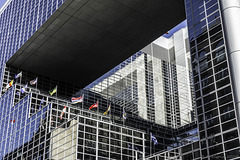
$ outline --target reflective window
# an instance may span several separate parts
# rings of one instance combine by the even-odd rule
[[[221,97],[230,93],[231,93],[231,87],[229,86],[227,87],[222,89],[217,92],[219,98],[220,97]]]
[[[215,99],[216,99],[216,97],[215,93],[213,93],[203,98],[204,103],[207,103]]]
[[[237,139],[232,141],[231,141],[224,144],[225,148],[225,150],[227,150],[238,147],[239,145],[239,140]]]
[[[221,136],[213,136],[215,137],[210,137],[212,138],[208,139],[208,142],[209,146],[215,145],[221,143],[222,141],[222,140]]]
[[[238,133],[237,130],[236,130],[223,134],[223,137],[224,141],[230,140],[238,137]]]
[[[218,10],[219,6],[218,8],[218,4],[215,4],[215,5],[208,9],[207,10],[207,15],[209,15],[214,12]]]
[[[221,79],[221,80],[217,82],[217,88],[219,88],[230,83],[228,76],[227,78]]]
[[[224,106],[220,107],[220,110],[221,114],[232,110],[234,109],[232,101],[231,103],[225,104]]]
[[[233,112],[229,112],[225,114],[221,115],[221,122],[224,122],[229,120],[235,118],[235,111],[231,111]]]
[[[212,155],[216,153],[218,153],[222,151],[223,151],[223,147],[220,143],[220,145],[209,148],[209,154]]]
[[[225,131],[230,129],[236,127],[236,120],[235,120],[228,122],[222,125],[222,130]]]
[[[204,48],[208,45],[209,45],[209,44],[208,40],[205,40],[205,41],[199,44],[198,43],[198,47],[197,45],[198,50],[202,50]]]
[[[212,49],[213,50],[219,47],[224,44],[224,43],[223,39],[221,39],[217,41],[211,45]]]
[[[199,59],[203,57],[208,53],[209,53],[210,50],[208,46],[203,49],[199,51],[198,50],[198,55]]]

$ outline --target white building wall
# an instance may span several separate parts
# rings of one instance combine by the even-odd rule
[[[136,63],[137,67],[136,65],[137,71],[137,77],[138,93],[138,106],[139,116],[142,118],[147,120],[147,107],[146,102],[147,104],[146,93],[146,86],[145,77],[144,60],[144,55],[141,55],[141,56],[137,58]]]
[[[155,115],[154,119],[156,123],[163,125],[167,125],[166,122],[165,90],[164,91],[163,76],[163,70],[162,65],[163,61],[176,65],[177,80],[179,101],[180,113],[181,125],[191,122],[192,100],[190,87],[189,74],[189,67],[188,59],[190,59],[190,54],[186,52],[186,40],[188,36],[187,33],[187,28],[178,31],[170,38],[161,37],[157,39],[152,43],[142,49],[141,51],[147,54],[147,62],[152,61],[152,68],[153,84],[148,85],[153,85],[154,97],[154,105],[155,114],[149,115],[151,116]],[[127,65],[123,65],[123,67],[107,78],[103,80],[97,85],[93,87],[95,91],[102,93],[104,92],[103,96],[109,91],[116,88],[116,90],[111,96],[113,96],[122,90],[126,87],[133,86],[134,82],[134,78],[133,74],[134,70],[137,74],[136,82],[137,86],[137,105],[138,115],[142,118],[148,120],[148,114],[146,86],[146,78],[144,54],[142,54],[134,60],[130,59],[132,60],[125,61]],[[126,98],[129,99],[136,100],[134,96],[128,93],[127,96],[132,96]],[[176,117],[176,119],[172,118],[173,127],[175,125],[175,120],[179,118]],[[122,88],[119,86],[115,86],[121,81]],[[173,113],[172,117],[178,116]],[[129,75],[132,77],[129,80]],[[150,69],[148,72],[151,73]],[[118,89],[115,87],[120,87]],[[128,110],[132,108],[128,108]]]
[[[177,73],[177,78],[179,102],[180,112],[181,125],[184,125],[190,123],[191,121],[192,102],[190,86],[189,77],[189,70],[188,66],[187,55],[185,45],[186,33],[186,29],[181,29],[173,35],[173,40],[175,52],[175,58]]]
[[[165,123],[166,118],[165,115],[166,115],[165,110],[165,100],[163,90],[163,84],[162,77],[163,79],[162,70],[162,61],[159,59],[153,57],[153,79],[154,91],[155,109],[155,123],[161,124],[162,125],[166,125],[166,121]]]

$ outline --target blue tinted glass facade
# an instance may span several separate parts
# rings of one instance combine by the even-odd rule
[[[49,105],[39,110],[34,114],[30,114],[31,98],[31,94],[26,95],[21,101],[14,105],[14,99],[15,87],[12,87],[8,92],[1,97],[1,106],[5,106],[0,108],[1,113],[0,120],[1,125],[0,136],[1,136],[0,141],[0,150],[1,148],[0,157],[2,159],[14,159],[15,156],[21,157],[21,154],[23,154],[29,146],[33,145],[32,148],[28,148],[29,150],[33,149],[34,143],[36,144],[35,138],[41,133],[43,135],[47,134],[48,130],[44,130],[44,126],[46,125],[48,112],[51,105]],[[44,158],[43,151],[45,149],[44,146],[46,146],[45,137],[44,135],[43,137],[38,139],[39,150],[31,155],[31,157],[39,157]]]
[[[198,131],[200,136],[200,141],[184,146],[182,153],[192,152],[190,148],[200,149],[201,150],[186,155],[183,159],[215,159],[218,157],[225,157],[238,156],[239,146],[239,133],[236,121],[236,113],[233,98],[228,65],[224,40],[224,36],[221,15],[218,0],[185,0],[191,53],[191,59],[193,66],[193,75],[197,107],[198,130],[194,129],[194,135]],[[30,92],[22,97],[16,103],[16,88],[12,87],[0,98],[0,106],[5,106],[0,108],[0,150],[5,152],[0,152],[0,158],[11,159],[15,157],[27,157],[31,159],[38,157],[45,159],[50,157],[49,146],[50,139],[49,133],[56,131],[58,127],[64,125],[69,126],[69,124],[63,124],[69,119],[80,113],[80,109],[68,108],[64,116],[63,120],[59,118],[64,106],[67,102],[59,100],[55,103],[50,111],[51,104],[39,109],[41,98],[32,96]],[[1,72],[0,85],[4,78],[5,64],[8,60],[42,25],[65,0],[12,0],[5,10],[0,14],[0,30]],[[78,149],[76,150],[78,159],[86,158],[84,159],[96,158],[95,155],[107,158],[119,158],[119,156],[134,158],[134,150],[128,150],[128,138],[124,139],[123,143],[117,138],[112,142],[118,131],[117,136],[122,136],[123,132],[122,128],[117,129],[112,132],[106,132],[111,129],[109,122],[102,124],[101,132],[96,131],[96,126],[101,124],[98,120],[93,120],[96,115],[81,111],[81,113],[92,117],[85,121],[83,117],[78,117],[77,121],[83,125],[76,125],[80,131],[76,137],[79,147],[73,146]],[[133,120],[132,124],[141,122],[143,126],[152,127],[152,131],[160,128],[158,125],[155,129],[151,124],[146,125],[146,121]],[[136,140],[130,139],[139,149],[143,143],[142,137]],[[98,139],[90,134],[100,134],[99,145],[99,155],[95,148],[98,143],[94,142]],[[146,72],[146,76],[150,80],[146,83],[153,84],[153,76]],[[94,98],[89,96],[89,102],[85,107],[96,101],[94,94]],[[131,131],[124,133],[133,139],[135,135]],[[148,100],[149,107],[153,106],[154,98]],[[148,95],[153,95],[154,88],[146,88],[149,90]],[[168,137],[169,142],[158,142],[163,144],[172,143],[172,137]],[[124,145],[124,156],[118,153]],[[150,146],[149,138],[146,138],[147,145]],[[166,149],[160,145],[153,148],[162,147],[161,150]],[[53,150],[51,157],[56,156]],[[166,138],[166,132],[161,140]],[[151,115],[148,118],[154,121]],[[120,119],[117,123],[123,123]],[[52,126],[47,129],[47,125]],[[119,115],[123,112],[120,110]],[[149,148],[147,152],[151,152]],[[110,154],[110,151],[115,152]]]
[[[0,54],[1,63],[0,70],[0,84],[2,84],[3,74],[5,64],[8,60],[37,30],[53,13],[60,5],[67,0],[12,0],[6,8],[0,14],[0,49],[1,53]]]
[[[46,122],[46,117],[49,106],[42,109],[34,114],[30,113],[31,102],[32,98],[30,93],[23,98],[16,95],[15,86],[9,89],[1,98],[0,103],[0,123],[1,127],[0,131],[0,159],[15,159],[12,157],[22,157],[21,154],[24,153],[24,157],[30,156],[32,160],[35,157],[45,158],[49,155],[43,155],[44,152],[48,153],[44,148],[45,144],[41,144],[38,152],[32,153],[33,151],[25,152],[30,148],[34,147],[33,141],[35,136],[39,134],[41,128],[40,123]],[[16,53],[16,52],[41,26],[65,0],[12,0],[0,14],[0,62],[0,85],[4,87],[3,84],[4,75],[6,63],[10,57]],[[43,136],[43,139],[39,138],[39,143],[44,142],[46,136]],[[40,134],[45,135],[45,132]],[[16,101],[17,99],[21,101]]]

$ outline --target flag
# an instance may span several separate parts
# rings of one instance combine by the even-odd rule
[[[108,111],[106,111],[102,114],[104,115],[108,114],[108,112],[110,109],[110,104],[107,110]]]
[[[53,125],[53,115],[51,118],[51,125]]]
[[[39,106],[39,111],[41,109],[41,105],[43,102],[44,97],[43,99],[42,97],[42,99]]]
[[[51,96],[55,93],[57,92],[57,85],[55,88],[49,91],[49,92]]]
[[[60,118],[61,120],[62,118],[62,117],[66,111],[66,107],[65,105],[61,113]]]
[[[22,70],[20,73],[16,74],[15,75],[15,79],[20,78],[18,77],[22,77]]]
[[[11,82],[7,84],[5,88],[3,90],[5,93],[9,87],[10,88],[13,84],[13,79]]]
[[[132,149],[131,143],[130,145],[128,142],[128,148],[131,149]]]
[[[13,84],[13,79],[8,85],[7,83],[6,90],[12,86]]]
[[[154,137],[152,133],[150,133],[151,135],[151,139],[154,143],[154,145],[158,145],[158,142],[155,136]]]
[[[31,108],[31,113],[33,113],[34,115],[35,111],[35,106]]]
[[[73,97],[71,98],[71,102],[74,104],[78,103],[83,102],[84,96],[83,94],[82,96],[78,97]]]
[[[37,83],[38,79],[38,77],[36,78],[35,79],[30,81],[30,85],[35,85]]]
[[[13,125],[13,124],[15,121],[15,119],[10,121],[12,125]]]
[[[93,108],[97,108],[98,106],[98,100],[97,102],[89,107],[89,111],[90,110]]]
[[[20,96],[20,94],[21,93],[17,92],[16,95]]]
[[[135,150],[139,150],[137,146],[134,147]]]
[[[124,108],[123,109],[123,117],[126,121],[127,118],[127,115]]]
[[[28,88],[28,82],[24,87],[20,89],[20,90],[22,94],[26,91],[27,86]]]

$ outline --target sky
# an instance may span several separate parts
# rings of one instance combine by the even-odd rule
[[[0,9],[3,5],[3,4],[8,0],[0,0]]]
[[[188,27],[187,26],[187,21],[185,20],[173,28],[167,33],[169,34],[164,34],[163,37],[168,38],[170,37],[176,32],[182,28]]]

